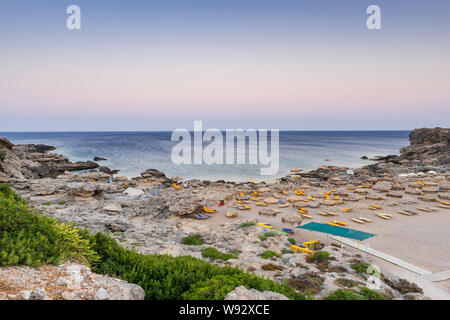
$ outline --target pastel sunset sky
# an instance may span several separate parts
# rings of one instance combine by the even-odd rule
[[[194,120],[203,120],[206,127],[229,128],[272,128],[302,130],[397,130],[450,125],[450,0],[423,1],[337,0],[162,0],[154,1],[78,0],[2,1],[0,15],[0,131],[143,130],[172,130],[178,128],[192,128]],[[370,31],[366,27],[366,7],[374,3],[381,7],[382,29]],[[66,8],[73,3],[81,7],[81,30],[67,30],[66,25]]]

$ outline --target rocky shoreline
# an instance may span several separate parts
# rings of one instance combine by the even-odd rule
[[[400,155],[376,157],[377,163],[354,169],[332,166],[322,166],[309,172],[293,169],[289,175],[274,183],[257,182],[237,183],[231,182],[170,179],[157,169],[150,169],[131,179],[124,176],[116,176],[112,170],[91,161],[73,163],[63,156],[53,153],[54,147],[41,145],[14,145],[4,138],[0,140],[0,183],[8,184],[29,203],[46,215],[97,232],[109,232],[124,246],[145,253],[163,253],[175,256],[188,255],[219,264],[236,266],[280,282],[288,281],[293,287],[303,292],[310,292],[318,298],[322,297],[339,288],[351,288],[367,282],[368,274],[357,272],[353,266],[370,262],[370,257],[329,245],[322,250],[330,253],[330,257],[322,261],[312,261],[308,254],[292,253],[288,235],[277,233],[262,239],[266,230],[257,225],[241,226],[247,222],[260,223],[266,220],[279,219],[287,207],[302,220],[310,219],[312,212],[341,211],[342,207],[364,200],[381,201],[386,206],[411,196],[422,207],[437,204],[446,207],[442,202],[449,201],[450,129],[415,129],[409,135],[411,145],[400,150]],[[391,299],[426,299],[421,288],[393,274],[383,273],[380,293]],[[213,247],[222,252],[235,253],[237,258],[225,260],[212,260],[201,253],[208,247]],[[182,244],[182,238],[198,233],[203,244],[196,246]],[[195,215],[204,214],[204,207],[213,208],[217,211],[211,219],[195,219]],[[268,250],[277,254],[268,260],[261,256]],[[235,219],[225,217],[225,212],[235,212],[240,215]],[[246,206],[251,207],[256,215],[246,214]],[[238,299],[241,288],[229,297]],[[79,293],[62,298],[81,298]],[[291,190],[303,190],[304,196]],[[109,297],[116,298],[120,296],[108,293]],[[80,173],[70,173],[79,170],[85,171]],[[333,190],[327,195],[324,190]],[[0,269],[0,278],[5,270]]]

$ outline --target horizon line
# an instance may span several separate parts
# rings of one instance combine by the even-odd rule
[[[42,130],[22,131],[0,131],[0,134],[7,133],[117,133],[121,132],[126,133],[142,133],[165,132],[171,132],[177,129],[171,130],[71,130],[67,131],[53,130],[46,131]],[[411,131],[420,128],[410,129],[313,129],[307,130],[285,129],[279,129],[273,128],[268,130],[279,130],[279,132],[400,132]],[[234,130],[239,129],[247,130],[252,129],[259,130],[267,128],[233,128]],[[213,129],[217,129],[221,131],[225,131],[226,129],[210,128]],[[189,132],[193,132],[195,130],[189,130]],[[207,130],[202,130],[203,133]]]

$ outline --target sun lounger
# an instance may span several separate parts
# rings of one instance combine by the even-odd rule
[[[283,231],[286,232],[290,234],[294,234],[294,230],[292,229],[286,228],[282,228]]]
[[[207,214],[209,215],[201,214],[194,214],[194,217],[198,219],[207,219],[211,217],[211,215]]]
[[[417,208],[418,210],[426,212],[433,212],[434,210],[434,209],[427,207],[425,208]]]
[[[327,211],[326,213],[331,216],[337,216],[337,214],[333,212]]]
[[[285,208],[289,206],[289,204],[285,203],[287,204],[283,204],[278,207],[280,208]]]
[[[267,206],[267,205],[264,201],[263,203],[257,202],[256,205],[259,206]]]
[[[348,225],[348,223],[343,222],[334,220],[333,222],[332,220],[333,223],[344,226]]]
[[[392,217],[389,215],[382,214],[380,213],[376,213],[377,216],[386,220],[388,220]]]
[[[209,213],[214,213],[217,211],[214,209],[208,209],[205,205],[203,208],[204,212]]]
[[[400,210],[397,212],[404,215],[410,216],[413,214],[405,211]]]
[[[351,218],[351,220],[360,224],[364,224],[365,222],[359,219],[355,218]]]
[[[299,252],[311,254],[313,253],[313,251],[309,249],[300,247],[301,246],[291,245],[291,250],[293,250],[295,252]]]
[[[438,205],[439,208],[450,209],[450,206],[442,205]]]
[[[358,219],[365,222],[372,222],[372,220],[367,218],[361,217],[358,218]]]
[[[340,225],[327,221],[324,223],[330,225],[334,226],[338,226],[339,228]]]
[[[230,218],[234,218],[237,217],[237,212],[227,212],[225,215]]]
[[[273,229],[273,227],[266,224],[258,223],[258,225],[266,228]]]
[[[304,215],[303,213],[302,218],[305,218],[312,219],[312,216],[305,214]]]
[[[273,192],[273,197],[277,199],[280,199],[281,198],[278,194],[274,193]]]

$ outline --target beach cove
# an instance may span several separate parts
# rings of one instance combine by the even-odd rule
[[[381,287],[376,291],[390,299],[448,299],[449,280],[440,276],[439,281],[433,281],[433,275],[445,273],[450,267],[449,235],[445,228],[450,224],[449,166],[449,129],[416,129],[409,134],[410,146],[402,149],[399,156],[389,155],[360,168],[324,165],[310,171],[291,168],[289,173],[274,182],[255,181],[235,182],[177,178],[173,179],[157,169],[150,169],[133,178],[98,170],[88,159],[79,163],[71,163],[66,157],[50,152],[52,148],[39,145],[14,145],[3,139],[0,145],[5,156],[1,178],[28,202],[46,215],[90,230],[110,233],[122,246],[144,253],[162,253],[174,256],[190,256],[220,265],[236,266],[252,273],[281,282],[287,281],[300,292],[311,292],[317,300],[336,290],[366,283],[369,276],[360,270],[367,264],[378,265],[381,270]],[[370,247],[428,271],[428,275],[420,275],[346,245],[342,249],[339,241],[318,233],[312,233],[294,228],[309,222],[331,224],[375,234],[368,242]],[[311,254],[296,252],[292,245],[300,246],[310,240],[318,240],[325,246],[316,252],[328,252],[329,257],[313,260]],[[190,237],[199,241],[195,246],[183,239]],[[87,171],[80,173],[70,173],[81,168]],[[211,247],[218,251],[210,254]]]

